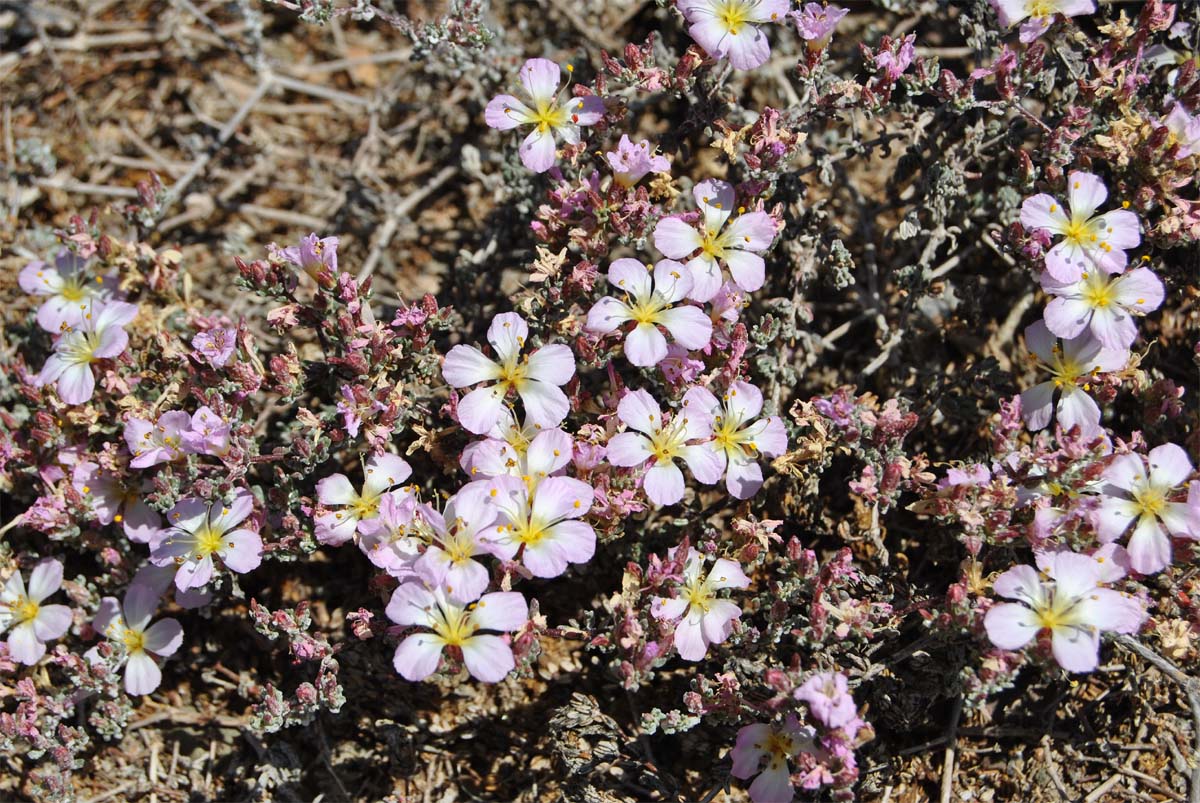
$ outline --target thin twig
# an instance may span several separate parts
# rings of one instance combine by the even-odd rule
[[[957,731],[963,705],[963,699],[961,694],[955,701],[947,736],[947,743],[944,753],[943,769],[942,773],[940,803],[950,803],[953,792],[953,780],[957,739]]]
[[[444,168],[430,181],[401,200],[393,209],[379,230],[379,234],[357,278],[361,282],[373,273],[384,251],[390,244],[391,239],[401,220],[409,215],[409,213],[459,171],[458,167],[452,165]]]

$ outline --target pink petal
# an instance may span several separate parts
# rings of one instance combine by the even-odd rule
[[[518,592],[494,592],[483,596],[472,612],[472,619],[481,629],[503,632],[517,631],[525,625],[528,619],[528,605],[523,595]]]
[[[526,61],[519,72],[519,79],[529,98],[535,101],[535,105],[539,102],[549,104],[554,100],[561,77],[561,71],[559,65],[552,61],[542,58],[533,58]]]
[[[1102,497],[1098,505],[1092,513],[1091,519],[1097,533],[1097,538],[1103,543],[1108,543],[1116,540],[1122,536],[1137,517],[1138,513],[1136,506],[1128,500],[1112,497]]]
[[[1054,385],[1050,382],[1045,382],[1021,392],[1020,397],[1022,416],[1028,429],[1035,432],[1045,428],[1049,425],[1053,412],[1053,403]]]
[[[540,483],[535,494],[531,512],[534,518],[547,524],[570,518],[578,518],[586,514],[590,509],[594,494],[592,486],[580,480],[567,477],[549,477]]]
[[[653,273],[653,286],[667,303],[674,304],[687,297],[692,290],[693,281],[691,273],[682,263],[669,259],[662,259],[655,265]]]
[[[662,413],[656,401],[646,390],[638,389],[628,393],[619,401],[617,409],[618,418],[628,426],[645,434],[652,435],[658,431],[663,422]]]
[[[1139,219],[1134,212],[1127,210],[1116,210],[1105,213],[1099,219],[1106,232],[1105,240],[1112,248],[1123,250],[1133,248],[1139,245],[1141,241]]]
[[[594,556],[596,541],[596,535],[592,526],[582,521],[568,520],[554,525],[547,530],[547,537],[551,539],[561,556],[571,563],[580,564],[588,562]]]
[[[73,621],[72,611],[67,605],[42,605],[32,623],[35,635],[40,641],[50,641],[62,637],[69,629]]]
[[[757,254],[746,251],[731,249],[725,253],[725,260],[733,280],[739,288],[748,292],[754,292],[761,288],[765,281],[765,263],[762,257]]]
[[[487,105],[484,116],[486,124],[492,128],[500,130],[508,130],[516,127],[521,124],[529,122],[532,114],[531,110],[523,103],[512,95],[502,94],[492,98]]]
[[[556,144],[552,134],[534,129],[525,139],[519,147],[519,152],[522,163],[530,170],[536,173],[542,173],[547,171],[555,164],[557,153]]]
[[[699,661],[703,659],[707,651],[707,645],[704,639],[702,628],[702,618],[698,615],[689,612],[676,626],[674,637],[674,644],[681,658],[690,661]]]
[[[28,596],[30,600],[39,603],[60,589],[63,577],[63,564],[55,559],[47,558],[38,562],[30,573],[28,585]]]
[[[1058,627],[1053,630],[1051,638],[1053,655],[1060,666],[1070,672],[1091,672],[1098,666],[1099,640],[1099,631],[1088,631],[1077,628]]]
[[[1132,568],[1139,573],[1146,575],[1154,574],[1166,568],[1171,561],[1172,556],[1171,541],[1160,525],[1157,519],[1144,515],[1138,522],[1126,545]]]
[[[743,455],[739,455],[730,459],[728,463],[726,482],[727,489],[734,498],[742,500],[751,498],[763,486],[763,477],[761,468],[756,461]]]
[[[136,652],[129,657],[124,670],[124,687],[127,693],[133,695],[142,695],[151,693],[159,687],[162,677],[161,671],[156,662],[150,656],[143,652]]]
[[[66,366],[58,378],[57,389],[60,399],[67,404],[81,404],[91,399],[94,391],[95,381],[90,366],[86,364],[75,363]],[[47,365],[51,364],[49,359]]]
[[[1059,203],[1052,196],[1045,194],[1039,194],[1024,200],[1021,207],[1020,222],[1024,228],[1031,231],[1045,230],[1061,236],[1069,223],[1069,219]]]
[[[1090,331],[1105,348],[1122,350],[1127,348],[1136,340],[1138,332],[1136,324],[1129,313],[1109,306],[1095,309],[1090,320]]]
[[[725,461],[720,458],[713,449],[707,448],[703,445],[693,445],[683,447],[681,454],[695,478],[703,484],[714,484],[720,480],[725,466]]]
[[[1031,609],[1018,603],[999,603],[990,608],[985,616],[984,624],[989,638],[994,645],[1002,649],[1011,650],[1021,649],[1033,639],[1041,627],[1039,619]]]
[[[1044,320],[1046,328],[1057,336],[1064,338],[1075,338],[1086,330],[1093,314],[1092,307],[1086,302],[1079,298],[1055,297],[1049,302],[1044,312]]]
[[[609,334],[631,318],[630,309],[626,304],[610,296],[604,296],[588,311],[585,327],[587,331],[598,334]]]
[[[728,51],[730,39],[727,28],[714,14],[705,16],[699,16],[695,20],[689,19],[692,23],[688,30],[689,34],[705,51],[713,59],[722,59]]]
[[[174,654],[182,644],[183,630],[179,622],[172,618],[166,618],[155,623],[143,632],[144,648],[148,651],[164,657]]]
[[[684,478],[680,469],[672,463],[657,464],[647,471],[644,478],[643,485],[647,498],[657,505],[662,506],[672,505],[681,500],[684,494],[685,484]]]
[[[1150,481],[1154,486],[1162,488],[1174,488],[1184,483],[1192,473],[1193,467],[1186,451],[1174,443],[1167,443],[1154,448],[1148,453],[1148,461],[1150,473]]]
[[[744,70],[753,70],[767,62],[770,57],[770,49],[769,42],[765,34],[757,27],[750,25],[744,25],[735,33],[731,31],[728,40],[728,56],[731,64],[735,69]]]
[[[527,365],[527,375],[531,379],[560,386],[568,383],[575,374],[576,366],[575,357],[572,351],[568,346],[561,344],[553,344],[541,347],[530,355]]]
[[[27,621],[14,627],[9,633],[7,643],[10,657],[20,663],[27,665],[35,665],[46,652],[46,646],[44,642],[38,639],[34,631],[33,623]]]
[[[436,603],[434,595],[419,582],[411,582],[399,585],[393,591],[385,610],[387,617],[394,623],[407,626],[418,625],[429,626],[431,619],[429,611]]]
[[[629,467],[641,465],[652,457],[651,442],[644,436],[635,432],[624,432],[611,437],[607,445],[606,457],[613,465],[621,467]]]
[[[526,381],[518,389],[518,393],[524,403],[528,420],[537,425],[544,427],[556,427],[565,419],[570,411],[570,402],[564,392],[555,385],[540,381]]]
[[[658,316],[658,320],[670,333],[675,341],[689,350],[700,350],[709,344],[712,334],[712,320],[698,307],[686,305],[661,311]],[[649,363],[633,363],[637,365],[654,365],[666,356],[665,341],[662,356]]]
[[[443,377],[448,384],[456,388],[460,388],[487,381],[492,381],[499,378],[501,373],[500,366],[474,347],[460,344],[453,347],[445,357],[442,368]]]
[[[262,558],[262,542],[260,536],[255,532],[248,530],[242,529],[226,533],[223,537],[226,546],[217,553],[221,558],[226,567],[237,573],[245,573],[251,571],[260,565]]]
[[[726,640],[732,631],[732,622],[741,616],[741,609],[731,601],[722,599],[711,601],[708,609],[702,617],[701,625],[705,640],[710,644],[721,644]]]
[[[465,641],[462,646],[464,663],[469,673],[478,680],[489,683],[499,682],[515,668],[515,661],[510,647],[500,637],[489,635],[477,635]]]
[[[653,237],[655,247],[668,258],[675,260],[686,257],[702,246],[702,237],[694,227],[675,217],[664,217],[657,222],[654,232]]]
[[[647,367],[655,365],[667,356],[667,343],[665,338],[655,325],[648,323],[642,323],[634,327],[627,335],[624,342],[624,352],[626,357],[634,366]],[[701,313],[702,317],[708,318]]]
[[[1112,289],[1115,299],[1121,306],[1138,310],[1144,314],[1157,309],[1164,302],[1165,290],[1162,282],[1153,271],[1146,268],[1137,268],[1112,280]]]
[[[498,386],[474,389],[459,401],[457,411],[460,423],[471,433],[479,435],[484,434],[494,427],[500,418],[504,404],[504,391]]]
[[[443,642],[431,633],[419,633],[410,636],[397,646],[394,654],[393,665],[396,671],[407,680],[414,682],[421,681],[436,671],[442,653]]]
[[[671,598],[663,597],[654,597],[651,606],[651,615],[656,619],[674,620],[683,616],[689,605],[688,599],[681,597]]]
[[[1107,190],[1102,180],[1093,174],[1085,172],[1072,172],[1068,178],[1068,193],[1072,219],[1090,219],[1099,207],[1103,204],[1107,197]]]

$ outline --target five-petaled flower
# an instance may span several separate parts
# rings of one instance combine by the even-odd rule
[[[1185,450],[1177,445],[1168,443],[1155,447],[1147,456],[1149,467],[1138,454],[1124,454],[1114,457],[1103,473],[1102,499],[1093,514],[1098,538],[1105,543],[1114,542],[1134,526],[1126,546],[1132,568],[1143,575],[1162,571],[1171,561],[1171,536],[1200,540],[1200,508],[1189,495],[1188,502],[1172,501],[1171,497],[1181,490],[1194,469]]]
[[[847,9],[835,5],[831,6],[816,2],[807,2],[799,9],[788,13],[795,23],[799,34],[805,41],[809,50],[820,50],[828,44],[839,21],[849,13]]]
[[[331,276],[336,276],[338,272],[337,250],[339,245],[339,237],[320,238],[314,232],[302,238],[299,246],[293,246],[282,249],[281,253],[284,259],[302,269],[315,280],[325,270]]]
[[[443,650],[448,647],[458,650],[469,673],[478,680],[495,683],[504,678],[516,665],[510,646],[500,636],[480,631],[510,632],[520,629],[528,621],[528,604],[519,592],[493,592],[468,605],[449,598],[442,589],[430,589],[415,581],[397,586],[386,609],[387,616],[398,625],[423,627],[429,630],[410,635],[396,647],[393,661],[396,671],[408,681],[422,681],[437,669]]]
[[[503,410],[500,423],[489,432],[489,437],[469,444],[464,448],[460,461],[461,467],[475,480],[507,475],[521,477],[532,489],[544,478],[561,472],[572,459],[574,443],[571,437],[559,428],[544,429],[527,421],[520,427],[510,410]]]
[[[564,572],[570,563],[581,564],[591,559],[595,550],[596,536],[592,526],[581,520],[591,508],[594,497],[594,488],[581,480],[561,476],[544,478],[533,490],[523,479],[511,476],[500,476],[486,482],[490,496],[499,513],[494,528],[484,536],[494,554],[508,561],[520,554],[520,560],[533,576],[544,578],[556,577]]]
[[[54,353],[50,355],[36,379],[38,385],[57,383],[58,396],[67,404],[81,404],[91,399],[96,384],[90,364],[99,360],[115,358],[124,352],[128,344],[128,336],[123,327],[134,319],[137,313],[136,305],[123,302],[108,302],[101,305],[93,301],[92,310],[84,312],[83,319],[78,326],[65,331],[55,344]]]
[[[849,690],[847,678],[841,673],[826,672],[814,675],[794,692],[795,699],[806,702],[812,715],[828,728],[842,728],[857,720],[857,709]]]
[[[468,392],[457,404],[459,420],[466,429],[475,434],[485,434],[500,422],[508,390],[514,390],[524,403],[529,422],[544,427],[556,427],[570,411],[570,402],[560,387],[570,381],[575,372],[575,358],[570,348],[562,344],[547,345],[522,358],[521,352],[527,341],[529,330],[525,320],[515,313],[501,313],[493,319],[486,336],[500,362],[488,358],[477,348],[461,344],[454,346],[446,356],[443,366],[443,377],[452,387],[461,388],[484,382],[497,382]]]
[[[811,749],[814,744],[815,729],[801,725],[794,715],[789,715],[779,727],[761,723],[744,726],[739,730],[735,745],[730,754],[733,763],[731,773],[734,777],[745,780],[758,775],[748,790],[753,803],[790,803],[795,796],[790,778],[789,762],[803,750]],[[762,760],[766,758],[766,767],[759,771]]]
[[[1168,146],[1178,146],[1176,152],[1176,158],[1181,160],[1200,153],[1200,115],[1189,114],[1181,103],[1177,102],[1162,123],[1168,128]]]
[[[364,480],[361,492],[357,491],[345,474],[334,474],[317,482],[318,503],[327,510],[316,517],[315,535],[320,543],[335,546],[345,543],[357,533],[370,534],[381,525],[378,520],[380,501],[385,494],[397,496],[403,494],[397,487],[411,475],[411,466],[402,458],[393,454],[385,453],[369,456],[364,467]]]
[[[414,564],[414,569],[429,585],[442,588],[449,597],[459,602],[468,602],[478,599],[486,589],[489,582],[489,573],[485,566],[473,558],[491,552],[490,544],[481,537],[482,532],[492,526],[498,515],[498,510],[491,502],[488,487],[483,483],[470,483],[449,500],[443,513],[430,509],[424,510],[423,521],[428,525],[425,531],[431,540],[424,553]]]
[[[1094,670],[1098,664],[1099,638],[1102,631],[1134,634],[1147,616],[1141,603],[1134,598],[1111,589],[1101,587],[1101,567],[1091,556],[1059,551],[1050,555],[1043,561],[1048,580],[1043,580],[1036,568],[1028,565],[1015,566],[999,576],[994,583],[996,594],[1019,602],[996,604],[985,614],[984,625],[992,643],[1003,650],[1021,650],[1040,633],[1049,632],[1053,658],[1069,672],[1086,672]]]
[[[704,574],[704,558],[696,549],[689,549],[683,573],[683,580],[676,597],[653,597],[650,614],[659,619],[677,621],[674,634],[674,644],[680,656],[689,661],[703,660],[709,646],[724,642],[732,631],[733,620],[740,617],[741,609],[733,602],[717,597],[717,591],[727,588],[745,589],[751,583],[738,563],[724,558],[717,558],[708,573]]]
[[[92,513],[101,524],[119,523],[130,540],[139,543],[148,543],[162,527],[162,519],[159,513],[146,504],[140,491],[144,487],[141,480],[133,480],[128,484],[118,479],[110,472],[105,473],[96,462],[85,460],[76,464],[72,476],[72,486],[90,504]]]
[[[184,433],[190,429],[192,422],[192,417],[184,411],[169,411],[160,415],[156,422],[134,417],[127,420],[123,432],[124,439],[132,456],[130,468],[145,468],[161,463],[175,461],[185,454]]]
[[[1045,254],[1045,267],[1050,276],[1062,283],[1076,282],[1089,272],[1121,273],[1127,265],[1126,249],[1136,247],[1140,242],[1140,223],[1132,212],[1122,209],[1096,215],[1097,210],[1107,199],[1107,190],[1100,178],[1090,173],[1072,172],[1068,178],[1069,213],[1049,194],[1038,194],[1023,201],[1020,218],[1023,227],[1032,230],[1043,230],[1063,238]]]
[[[1021,392],[1021,413],[1030,431],[1042,430],[1050,424],[1053,415],[1057,410],[1057,423],[1066,431],[1078,425],[1084,438],[1100,434],[1101,409],[1088,393],[1090,382],[1097,374],[1122,370],[1128,362],[1128,352],[1122,349],[1106,349],[1088,332],[1061,342],[1057,340],[1042,321],[1037,321],[1025,330],[1025,341],[1031,360],[1051,375],[1051,379]],[[1059,397],[1056,405],[1053,397],[1057,390]]]
[[[503,94],[493,97],[485,109],[485,120],[488,126],[502,131],[529,124],[533,129],[519,147],[520,159],[528,169],[538,173],[545,172],[553,166],[556,158],[556,135],[571,146],[580,142],[579,127],[594,125],[604,117],[604,103],[600,98],[593,96],[573,97],[560,102],[557,96],[561,75],[560,67],[552,61],[541,58],[528,59],[518,74],[527,103],[511,95]]]
[[[763,484],[762,471],[758,461],[760,455],[770,458],[777,457],[787,451],[787,434],[781,418],[774,416],[754,420],[762,410],[763,399],[761,391],[753,385],[740,380],[731,383],[720,402],[708,388],[698,386],[690,389],[682,400],[686,411],[701,409],[713,418],[712,439],[701,445],[710,450],[719,458],[722,473],[726,473],[726,488],[736,499],[747,499],[754,495]]]
[[[238,489],[228,506],[190,498],[181,500],[166,514],[170,529],[162,533],[151,548],[151,561],[160,566],[176,565],[175,585],[181,591],[205,586],[214,574],[214,557],[234,573],[245,573],[257,568],[262,558],[262,540],[256,531],[236,527],[251,515],[255,499],[246,489]]]
[[[716,295],[722,284],[721,264],[726,265],[735,284],[749,293],[761,289],[765,280],[765,261],[759,254],[770,246],[776,234],[776,224],[766,212],[737,209],[738,215],[729,226],[724,227],[735,209],[736,197],[734,187],[727,182],[711,179],[697,184],[693,193],[697,204],[703,214],[699,230],[676,217],[665,217],[656,224],[653,236],[655,247],[670,259],[690,258],[686,265],[692,274],[693,286],[689,297],[704,303]]]
[[[71,609],[65,605],[43,605],[43,601],[60,589],[63,576],[63,566],[57,559],[43,559],[32,569],[27,590],[19,570],[13,572],[0,591],[0,631],[9,630],[7,642],[9,656],[26,666],[36,664],[46,652],[46,642],[60,638],[67,632],[72,622]]]
[[[671,505],[683,498],[685,487],[684,473],[675,464],[676,459],[684,460],[697,480],[705,484],[713,484],[720,479],[723,469],[721,460],[714,451],[698,444],[711,438],[713,418],[706,410],[685,408],[666,420],[657,403],[647,391],[639,389],[628,393],[618,404],[617,415],[631,430],[614,435],[608,442],[607,457],[614,466],[633,467],[651,463],[642,481],[646,496],[657,505]]]
[[[1079,280],[1074,282],[1059,282],[1046,272],[1041,275],[1041,284],[1044,290],[1054,297],[1044,310],[1044,319],[1049,330],[1060,337],[1071,338],[1089,330],[1104,347],[1114,349],[1128,349],[1137,338],[1137,327],[1134,319],[1157,309],[1164,299],[1165,291],[1161,281],[1149,268],[1138,268],[1114,277],[1099,271],[1085,271]]]
[[[37,312],[37,322],[44,330],[56,334],[82,324],[88,312],[99,308],[108,296],[102,277],[91,278],[84,268],[86,261],[64,248],[57,256],[53,268],[40,260],[32,262],[25,266],[18,275],[18,283],[24,291],[33,295],[47,297]]]
[[[622,134],[617,150],[606,152],[605,157],[613,171],[615,181],[622,187],[632,187],[648,173],[670,173],[670,161],[664,156],[656,154],[652,151],[649,141],[644,139],[635,144],[629,138],[627,134]]]
[[[712,320],[698,307],[679,303],[691,292],[693,285],[691,273],[681,263],[671,260],[661,260],[652,271],[636,259],[624,258],[613,262],[607,275],[611,288],[625,292],[622,298],[607,296],[601,298],[588,312],[586,328],[593,333],[606,334],[629,322],[635,324],[625,337],[624,354],[634,366],[650,367],[666,358],[668,350],[667,340],[657,327],[663,326],[677,343],[689,350],[701,349],[708,344],[712,334]]]
[[[759,29],[758,25],[783,21],[789,10],[789,0],[677,0],[676,5],[689,24],[689,34],[714,59],[719,60],[728,57],[731,65],[738,70],[752,70],[764,64],[770,58],[770,45],[764,32]]]
[[[167,657],[175,653],[182,643],[183,631],[179,622],[171,617],[150,624],[159,600],[159,595],[154,588],[134,583],[128,589],[121,605],[115,597],[103,597],[92,628],[111,642],[116,649],[119,662],[124,665],[124,687],[127,693],[134,695],[149,694],[159,687],[162,677],[161,670],[152,656]],[[85,654],[93,663],[101,660],[98,649],[94,647]]]

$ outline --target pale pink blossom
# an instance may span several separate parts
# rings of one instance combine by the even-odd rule
[[[564,420],[570,409],[569,400],[561,389],[575,374],[575,357],[568,346],[560,344],[546,345],[523,357],[521,353],[528,339],[528,326],[522,317],[514,313],[502,313],[493,319],[486,336],[500,362],[488,358],[474,346],[455,345],[446,356],[443,365],[443,377],[452,387],[461,388],[488,382],[496,382],[467,393],[458,403],[458,418],[467,430],[475,434],[485,434],[500,422],[509,390],[515,391],[524,403],[528,420],[541,427],[554,427]]]
[[[1094,0],[990,0],[1002,26],[1007,28],[1022,22],[1019,38],[1022,43],[1029,43],[1038,38],[1049,28],[1055,14],[1060,14],[1069,17],[1095,13],[1096,8]]]
[[[100,277],[91,277],[85,270],[86,261],[65,248],[57,256],[53,267],[39,260],[27,264],[18,275],[18,282],[23,291],[33,295],[47,297],[37,311],[37,322],[44,330],[56,334],[81,326],[87,314],[101,307],[109,295]]]
[[[500,424],[489,432],[491,437],[466,445],[459,464],[475,480],[507,475],[519,477],[534,487],[544,478],[561,473],[573,457],[574,443],[571,437],[560,428],[543,429],[527,421],[519,427],[510,411],[504,410]]]
[[[758,26],[764,24],[782,22],[789,11],[789,0],[676,0],[676,5],[688,23],[690,36],[715,60],[727,58],[735,69],[744,70],[756,69],[770,58],[770,46],[765,34]]]
[[[834,5],[827,5],[816,2],[807,2],[800,9],[789,13],[796,25],[799,34],[807,43],[808,48],[818,50],[827,45],[833,34],[839,21],[849,13],[847,9]]]
[[[123,302],[111,301],[101,305],[96,301],[77,327],[67,329],[55,343],[54,350],[35,380],[38,385],[56,384],[59,397],[66,404],[81,404],[91,399],[96,384],[90,364],[99,360],[119,357],[128,346],[128,335],[123,327],[134,319],[137,313],[136,305]]]
[[[689,412],[696,409],[703,411],[713,418],[712,439],[700,445],[714,453],[720,462],[722,473],[726,474],[726,487],[736,499],[747,499],[754,495],[763,484],[763,474],[759,463],[760,455],[769,458],[778,457],[787,451],[787,434],[782,420],[777,416],[758,418],[762,410],[763,400],[761,391],[752,384],[739,380],[732,382],[720,401],[706,388],[697,386],[690,389],[683,398],[684,409]]]
[[[364,467],[364,479],[361,491],[356,490],[346,475],[338,473],[322,479],[317,484],[318,501],[324,510],[316,518],[315,536],[320,543],[334,546],[342,544],[353,537],[355,533],[369,534],[379,527],[379,508],[382,497],[388,494],[398,496],[404,493],[396,488],[411,475],[411,467],[402,457],[385,453],[369,456]]]
[[[528,620],[528,604],[519,592],[493,592],[468,605],[462,605],[449,598],[441,589],[430,590],[416,581],[399,585],[394,591],[386,609],[387,616],[398,625],[422,627],[428,629],[409,636],[397,646],[393,661],[396,671],[408,681],[421,681],[437,670],[443,650],[448,647],[458,650],[469,673],[478,680],[491,683],[500,681],[516,666],[510,645],[498,635],[480,631],[509,632],[522,628]]]
[[[602,119],[605,111],[603,101],[596,96],[572,97],[560,101],[558,96],[561,73],[559,65],[547,59],[535,58],[527,60],[518,74],[523,91],[523,99],[502,93],[491,99],[485,110],[485,121],[489,127],[501,130],[507,130],[527,125],[533,128],[519,148],[521,160],[528,169],[538,173],[547,172],[554,164],[557,153],[556,136],[571,146],[580,142],[580,127],[594,125]]]
[[[127,420],[123,432],[124,439],[132,456],[130,468],[144,468],[166,462],[172,462],[184,456],[184,433],[188,431],[192,424],[192,417],[183,411],[170,411],[160,415],[156,422],[134,417]]]
[[[263,544],[257,532],[237,526],[249,517],[254,507],[254,498],[246,489],[237,490],[228,506],[218,502],[214,504],[191,498],[181,500],[167,514],[169,529],[151,546],[151,561],[160,566],[176,564],[175,585],[181,591],[205,586],[212,577],[217,559],[232,572],[245,573],[257,568],[261,562]]]
[[[314,232],[302,238],[299,246],[286,247],[280,251],[284,259],[300,268],[315,279],[323,270],[334,276],[338,275],[337,249],[339,245],[339,237],[319,238]]]
[[[1046,272],[1059,283],[1074,283],[1090,272],[1121,273],[1127,265],[1126,250],[1140,244],[1140,226],[1137,216],[1128,210],[1117,210],[1097,215],[1097,211],[1107,198],[1107,190],[1100,178],[1090,173],[1072,172],[1068,177],[1069,210],[1064,210],[1057,199],[1047,194],[1039,194],[1023,200],[1020,218],[1022,225],[1030,231],[1042,230],[1062,238],[1045,255]]]
[[[776,227],[772,218],[764,212],[735,209],[736,199],[734,187],[726,182],[711,178],[696,185],[693,195],[703,215],[699,230],[676,217],[664,217],[657,224],[653,235],[656,248],[670,259],[689,259],[687,266],[692,275],[693,284],[689,297],[700,302],[706,302],[716,295],[722,284],[722,265],[726,266],[737,286],[749,293],[760,289],[765,282],[765,262],[760,253],[768,249],[775,237]],[[726,227],[726,223],[735,210],[739,215]]]
[[[806,702],[812,715],[828,728],[844,728],[857,720],[857,709],[849,690],[847,678],[841,673],[828,672],[814,675],[794,692],[795,699]]]
[[[1168,145],[1177,145],[1176,159],[1184,159],[1200,153],[1200,116],[1189,114],[1181,103],[1177,102],[1163,121],[1169,132]]]
[[[591,508],[594,496],[593,487],[580,480],[562,476],[544,478],[533,491],[523,479],[510,476],[500,476],[488,481],[489,495],[499,514],[494,527],[483,536],[490,550],[504,560],[519,559],[533,576],[544,578],[556,577],[564,572],[569,564],[582,564],[591,559],[595,550],[596,536],[592,526],[580,520]]]
[[[815,731],[812,727],[802,726],[794,715],[789,714],[780,726],[759,723],[745,726],[739,730],[734,748],[730,752],[733,777],[745,780],[758,775],[748,789],[752,803],[790,803],[795,796],[790,777],[789,762],[802,752],[813,750]],[[766,766],[760,767],[765,758]]]
[[[674,597],[653,597],[650,612],[655,618],[675,622],[674,644],[680,656],[689,661],[699,661],[704,658],[710,645],[723,643],[731,633],[734,620],[740,618],[741,610],[737,604],[717,596],[717,591],[728,588],[744,589],[749,586],[750,580],[735,561],[717,558],[709,571],[704,574],[704,558],[696,549],[689,549],[683,573],[683,581],[677,588],[678,594]]]
[[[130,695],[142,695],[152,693],[161,684],[162,674],[154,656],[165,658],[174,654],[182,643],[183,631],[179,622],[173,618],[166,618],[150,624],[158,605],[159,596],[151,587],[133,584],[127,591],[122,605],[115,597],[103,597],[92,628],[107,639],[116,649],[117,660],[124,668],[124,688]],[[94,647],[84,654],[90,661],[97,662],[101,660],[98,649]]]
[[[1171,537],[1200,539],[1200,504],[1189,493],[1188,501],[1172,501],[1172,497],[1182,493],[1194,468],[1185,450],[1169,442],[1152,449],[1145,459],[1137,454],[1124,454],[1114,457],[1103,473],[1102,498],[1093,516],[1098,538],[1105,543],[1115,542],[1133,527],[1126,545],[1132,568],[1143,575],[1160,572],[1170,563],[1172,554]]]
[[[656,365],[662,374],[665,381],[672,387],[678,387],[692,383],[698,378],[705,368],[705,363],[701,360],[691,357],[689,351],[682,346],[672,342],[667,347],[666,356]]]
[[[1051,379],[1021,392],[1021,413],[1029,430],[1036,431],[1047,428],[1056,412],[1058,424],[1066,431],[1077,425],[1085,438],[1100,434],[1100,408],[1088,393],[1089,381],[1095,374],[1122,370],[1128,361],[1128,351],[1104,348],[1088,331],[1075,338],[1060,342],[1049,331],[1043,321],[1037,321],[1025,330],[1025,343],[1031,358],[1042,370],[1050,374]],[[1057,391],[1058,401],[1053,400]]]
[[[1059,282],[1046,271],[1041,276],[1042,289],[1054,297],[1046,307],[1044,317],[1047,328],[1053,333],[1064,338],[1073,338],[1089,330],[1103,347],[1114,349],[1128,349],[1137,338],[1138,331],[1135,319],[1156,310],[1164,301],[1165,291],[1161,280],[1149,268],[1137,268],[1129,272],[1114,276],[1098,271],[1085,271],[1079,280],[1074,282]]]
[[[236,348],[236,329],[217,327],[197,334],[193,337],[191,344],[198,358],[202,358],[215,368],[223,367],[232,356]]]
[[[131,487],[102,470],[96,462],[84,460],[76,464],[72,474],[72,485],[88,503],[93,514],[101,524],[119,523],[130,540],[139,543],[148,543],[162,527],[162,516],[143,501],[143,494],[149,488],[141,481],[135,481]]]
[[[430,520],[438,514],[429,505],[419,502],[414,494],[385,492],[378,499],[378,515],[366,532],[360,532],[357,543],[360,549],[374,565],[403,582],[417,576],[416,564],[425,544],[424,539],[431,530]]]
[[[671,505],[683,498],[685,487],[684,475],[674,461],[682,458],[698,481],[712,485],[720,479],[723,469],[718,455],[698,444],[711,438],[713,419],[706,411],[685,409],[666,420],[653,396],[644,390],[635,390],[627,394],[618,404],[617,416],[631,430],[614,435],[608,442],[607,456],[611,464],[622,467],[634,467],[649,464],[642,483],[647,497],[657,505]]]
[[[666,157],[654,153],[648,141],[644,139],[634,144],[626,134],[622,134],[617,150],[605,153],[606,159],[613,171],[615,180],[620,186],[628,188],[634,185],[650,172],[661,173],[670,173],[670,162]]]
[[[63,577],[63,566],[57,559],[43,559],[32,569],[27,590],[19,570],[13,572],[0,591],[0,632],[9,631],[7,642],[9,656],[22,664],[35,665],[46,652],[46,642],[61,638],[72,625],[72,611],[67,605],[43,605],[43,601],[60,589]]]
[[[486,483],[476,482],[466,486],[447,502],[443,514],[429,509],[424,518],[429,527],[424,533],[430,542],[424,553],[414,564],[415,571],[430,587],[440,587],[448,597],[459,603],[466,603],[479,599],[488,586],[490,577],[487,568],[474,558],[492,553],[492,546],[482,537],[482,533],[494,524],[499,513],[489,494],[490,488]]]
[[[202,406],[190,417],[189,428],[182,433],[184,447],[189,453],[216,456],[223,456],[230,450],[231,426],[228,420],[220,416],[208,406]]]
[[[587,316],[586,330],[599,334],[608,334],[628,323],[634,324],[625,336],[623,352],[632,365],[643,367],[653,366],[666,358],[668,343],[659,327],[665,328],[674,341],[689,350],[699,350],[708,344],[712,333],[712,321],[699,307],[681,303],[693,289],[691,272],[680,263],[672,260],[662,260],[652,269],[635,259],[626,258],[613,261],[608,274],[610,289],[623,293],[621,297],[604,296],[592,307]]]
[[[1091,556],[1059,551],[1044,560],[1045,571],[1049,578],[1044,581],[1034,566],[1020,565],[1008,570],[995,579],[994,588],[998,595],[1018,602],[996,604],[988,610],[983,623],[993,645],[1006,650],[1020,650],[1042,632],[1049,632],[1052,652],[1059,665],[1071,672],[1090,672],[1098,666],[1100,632],[1135,633],[1146,618],[1146,611],[1137,599],[1100,585],[1101,577],[1100,565]]]

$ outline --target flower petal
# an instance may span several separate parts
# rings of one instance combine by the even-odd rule
[[[478,680],[489,683],[499,682],[515,668],[515,661],[511,649],[503,639],[492,635],[477,635],[466,640],[462,645],[463,660],[469,673]]]
[[[432,633],[418,633],[410,636],[398,645],[394,653],[393,664],[396,671],[407,680],[414,682],[423,680],[436,671],[442,653],[443,641]]]

